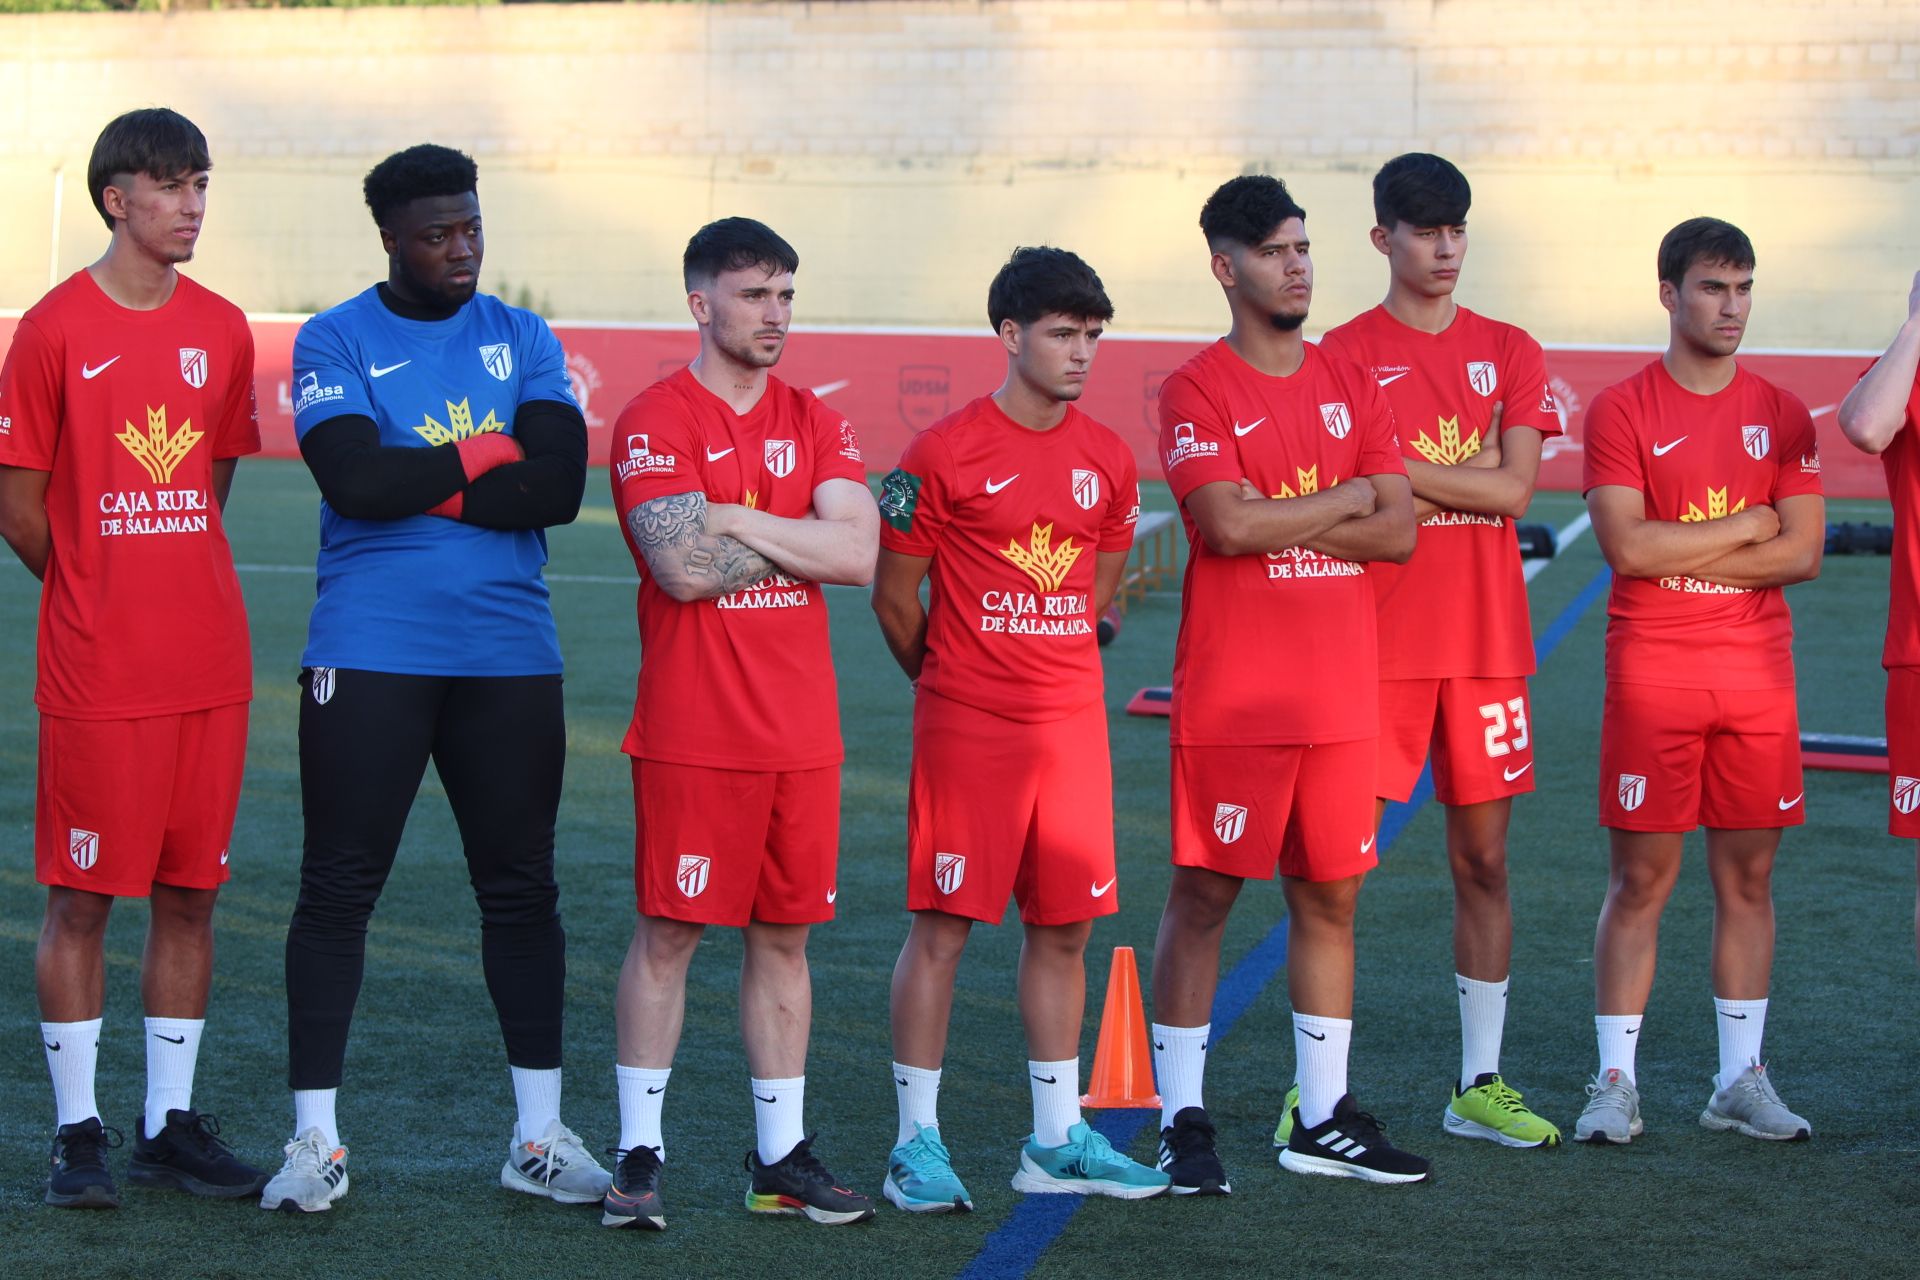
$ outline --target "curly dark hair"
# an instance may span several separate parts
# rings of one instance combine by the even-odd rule
[[[477,165],[472,158],[457,150],[434,144],[419,144],[389,156],[378,164],[367,174],[363,184],[365,199],[376,224],[384,229],[392,213],[415,199],[477,192]]]

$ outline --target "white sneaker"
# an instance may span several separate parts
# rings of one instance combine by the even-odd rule
[[[1575,1126],[1575,1141],[1603,1144],[1626,1144],[1644,1131],[1637,1089],[1618,1069],[1609,1069],[1604,1076],[1596,1076],[1586,1088],[1589,1099]]]
[[[260,1207],[265,1210],[280,1210],[288,1213],[325,1211],[348,1191],[349,1181],[344,1162],[347,1154],[346,1148],[330,1145],[317,1127],[311,1127],[284,1146],[285,1163],[267,1183],[261,1192]]]
[[[598,1203],[604,1198],[611,1184],[611,1176],[588,1152],[577,1135],[556,1118],[536,1142],[523,1141],[517,1128],[500,1175],[502,1188],[547,1197],[565,1204]]]
[[[1804,1140],[1811,1136],[1810,1123],[1786,1107],[1773,1085],[1765,1064],[1755,1061],[1730,1083],[1723,1083],[1718,1075],[1714,1079],[1716,1090],[1700,1117],[1700,1123],[1708,1129],[1718,1131],[1735,1130],[1749,1137],[1781,1141]]]

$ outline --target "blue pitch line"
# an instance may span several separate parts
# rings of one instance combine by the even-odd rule
[[[1047,1249],[1060,1237],[1085,1198],[1071,1195],[1025,1195],[1003,1223],[989,1234],[959,1280],[1018,1280],[1029,1275]],[[1220,1043],[1286,963],[1288,944],[1287,918],[1283,917],[1220,981],[1212,1011],[1210,1047]],[[1536,660],[1543,665],[1610,584],[1611,571],[1603,567],[1536,639]],[[1115,1110],[1098,1113],[1088,1122],[1120,1151],[1128,1150],[1149,1124],[1158,1122],[1158,1113],[1139,1110]],[[1383,855],[1433,795],[1430,766],[1424,770],[1407,804],[1390,804],[1379,833],[1379,851]]]

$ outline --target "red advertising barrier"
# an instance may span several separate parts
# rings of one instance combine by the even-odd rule
[[[1004,355],[992,335],[939,330],[899,331],[811,329],[795,331],[777,372],[788,383],[810,387],[855,423],[871,469],[888,470],[910,436],[970,399],[997,388],[1005,373]],[[646,385],[686,363],[698,350],[692,326],[666,328],[556,325],[588,424],[593,460],[604,463],[620,409]],[[1156,400],[1161,381],[1206,340],[1113,338],[1104,341],[1081,407],[1122,434],[1134,448],[1143,476],[1158,477]],[[1853,450],[1838,433],[1833,411],[1872,357],[1856,353],[1764,353],[1742,356],[1748,367],[1799,395],[1812,410],[1819,430],[1827,494],[1836,497],[1884,498],[1887,490],[1879,461]],[[1578,490],[1585,408],[1600,389],[1634,371],[1654,356],[1647,350],[1560,347],[1547,351],[1549,370],[1567,428],[1564,438],[1548,441],[1540,478],[1542,489]],[[257,383],[264,448],[268,456],[295,456],[291,404],[291,350],[298,320],[255,319]],[[0,317],[0,344],[10,341],[15,321]]]

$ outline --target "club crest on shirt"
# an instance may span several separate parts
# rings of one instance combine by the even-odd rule
[[[181,375],[188,385],[196,389],[204,387],[208,374],[208,362],[207,353],[204,349],[183,347],[179,349]]]
[[[1762,460],[1768,455],[1770,444],[1770,434],[1767,426],[1758,424],[1742,426],[1742,443],[1747,453],[1756,460]]]
[[[487,372],[498,380],[503,382],[508,380],[513,371],[512,353],[509,344],[505,343],[481,345],[477,350]]]
[[[1916,807],[1920,807],[1920,778],[1901,775],[1894,778],[1892,784],[1892,804],[1897,811],[1904,815],[1913,813]]]
[[[1091,510],[1099,500],[1100,489],[1098,473],[1092,470],[1075,468],[1072,473],[1072,495],[1077,505],[1084,510]]]
[[[1470,361],[1465,365],[1469,384],[1475,392],[1484,397],[1491,396],[1497,387],[1498,380],[1496,366],[1490,361]]]
[[[98,833],[72,827],[69,833],[69,856],[76,867],[83,872],[91,870],[97,862],[100,838]]]
[[[1637,810],[1645,800],[1647,780],[1645,776],[1623,773],[1618,776],[1618,799],[1623,810],[1630,812]]]
[[[699,896],[709,884],[711,858],[701,855],[684,854],[679,857],[676,873],[676,884],[684,896],[690,899]]]
[[[1245,806],[1222,802],[1217,804],[1212,823],[1214,833],[1221,843],[1229,845],[1235,843],[1244,833],[1248,811]]]
[[[310,688],[311,694],[316,705],[326,705],[334,694],[336,682],[336,669],[331,667],[311,667]]]
[[[794,440],[776,440],[770,439],[765,441],[764,458],[766,468],[775,478],[784,478],[793,471],[796,459],[796,448]]]
[[[933,874],[936,887],[943,894],[952,894],[960,887],[964,880],[966,865],[966,855],[936,852]]]
[[[1345,402],[1324,403],[1319,406],[1324,426],[1336,440],[1344,440],[1351,431],[1352,423],[1348,406]]]

